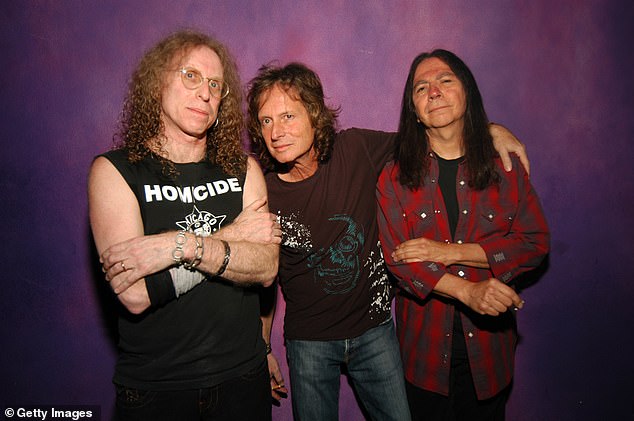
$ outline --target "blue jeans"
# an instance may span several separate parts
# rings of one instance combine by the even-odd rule
[[[358,337],[350,339],[327,341],[287,340],[286,344],[294,419],[298,421],[329,421],[338,419],[338,408],[341,368],[345,366],[352,384],[363,406],[373,420],[409,421],[411,419],[407,401],[404,378],[397,339],[392,318]]]

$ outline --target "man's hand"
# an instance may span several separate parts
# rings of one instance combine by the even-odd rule
[[[473,310],[480,314],[485,315],[497,316],[502,313],[513,307],[520,309],[523,307],[524,302],[512,288],[498,280],[494,278],[489,278],[488,280],[479,282],[468,282],[463,289],[462,294],[457,298]]]
[[[510,153],[515,153],[519,158],[527,173],[530,175],[530,165],[525,147],[508,129],[498,124],[491,123],[489,126],[489,131],[493,138],[494,147],[500,156],[506,171],[511,171],[512,167],[512,162],[510,157]]]
[[[154,235],[141,236],[113,245],[103,252],[100,258],[105,276],[114,292],[119,294],[127,289],[139,280],[146,276],[160,271],[172,265],[173,261],[169,251],[173,248],[174,240],[174,232]]]
[[[271,392],[272,398],[279,402],[282,398],[286,398],[288,394],[288,390],[286,388],[284,384],[284,380],[280,369],[279,364],[276,358],[272,352],[267,355],[267,359],[270,376]]]
[[[275,215],[266,211],[267,200],[263,199],[259,199],[246,206],[231,224],[224,228],[214,235],[225,240],[236,241],[246,241],[255,243],[274,244],[281,244],[282,231]]]

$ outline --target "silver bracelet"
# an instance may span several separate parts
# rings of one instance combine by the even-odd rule
[[[191,263],[185,262],[183,266],[188,270],[192,270],[196,268],[201,262],[204,254],[204,242],[202,236],[199,234],[195,234],[196,247],[195,252],[195,256]]]
[[[186,232],[185,230],[181,230],[176,234],[175,241],[175,247],[172,252],[172,257],[174,262],[181,265],[184,255],[183,245],[187,242]]]
[[[225,253],[223,262],[220,267],[218,271],[214,276],[218,276],[222,275],[225,271],[229,263],[231,255],[231,250],[229,245],[227,241],[223,240],[219,240],[223,243]]]

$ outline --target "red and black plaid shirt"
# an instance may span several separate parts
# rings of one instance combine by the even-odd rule
[[[539,200],[518,160],[514,160],[512,172],[505,172],[499,159],[495,160],[502,180],[499,185],[478,192],[468,187],[464,163],[458,166],[456,193],[460,212],[454,236],[454,243],[478,243],[485,251],[490,267],[486,269],[457,265],[447,267],[437,262],[396,264],[390,256],[397,245],[407,240],[421,237],[448,242],[452,238],[438,179],[438,162],[432,153],[430,173],[424,181],[424,186],[412,192],[398,182],[398,169],[393,162],[387,164],[378,180],[377,197],[380,208],[378,214],[380,237],[386,262],[405,292],[396,296],[396,311],[398,331],[406,378],[411,383],[421,388],[445,395],[449,394],[449,379],[455,302],[431,293],[439,279],[447,272],[474,282],[482,281],[492,277],[507,283],[518,275],[538,266],[548,252],[549,244],[549,231]],[[494,396],[510,383],[513,374],[516,333],[514,315],[508,312],[496,317],[479,315],[467,309],[461,317],[471,370],[478,399],[484,399]]]

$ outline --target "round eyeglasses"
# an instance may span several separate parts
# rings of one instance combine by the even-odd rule
[[[210,78],[205,78],[198,70],[190,68],[182,68],[180,71],[181,81],[186,88],[192,90],[199,88],[202,84],[204,80],[207,80],[211,95],[219,99],[225,98],[229,93],[229,86],[220,81]]]

